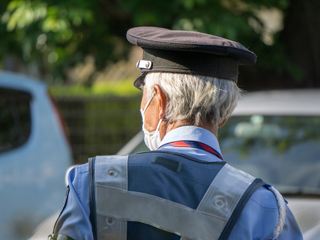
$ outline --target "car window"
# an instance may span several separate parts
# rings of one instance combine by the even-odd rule
[[[28,139],[30,135],[31,127],[30,105],[31,99],[31,95],[25,92],[4,88],[0,88],[0,153],[8,151],[18,147],[25,143]]]
[[[251,116],[235,116],[231,117],[225,126],[220,129],[218,138],[224,159],[232,165],[262,179],[267,182],[276,186],[284,193],[292,194],[297,193],[301,193],[320,194],[320,175],[317,169],[320,169],[320,117],[300,116],[271,116],[253,115]]]

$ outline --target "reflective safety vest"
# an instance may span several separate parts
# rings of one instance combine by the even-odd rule
[[[164,167],[178,174],[183,173],[184,163],[186,166],[189,157],[181,154],[162,151],[152,151],[126,156],[99,156],[89,159],[90,199],[90,220],[92,224],[94,239],[97,240],[109,239],[116,240],[127,240],[127,226],[128,222],[138,222],[153,226],[158,229],[178,235],[183,239],[216,240],[227,239],[240,214],[249,199],[256,189],[266,184],[260,179],[258,179],[242,171],[235,169],[225,162],[211,163],[217,170],[212,181],[201,200],[196,209],[191,208],[182,204],[157,196],[143,192],[128,189],[128,161],[134,161],[137,159],[142,162],[151,162],[159,167]]]

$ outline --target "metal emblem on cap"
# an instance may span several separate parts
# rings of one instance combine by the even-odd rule
[[[140,69],[151,69],[152,65],[152,62],[150,61],[143,60],[139,60],[136,65],[137,68]]]

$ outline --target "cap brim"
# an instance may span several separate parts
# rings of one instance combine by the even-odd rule
[[[147,72],[141,72],[140,74],[134,82],[133,84],[134,86],[135,87],[140,90],[142,90],[141,88],[143,84],[144,78],[146,76]]]

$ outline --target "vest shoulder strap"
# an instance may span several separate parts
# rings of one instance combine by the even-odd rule
[[[122,220],[121,218],[115,217],[105,212],[100,212],[101,205],[107,204],[109,207],[110,203],[109,198],[113,198],[112,193],[108,193],[101,196],[100,191],[101,193],[100,186],[110,189],[114,189],[126,191],[128,190],[128,175],[127,168],[128,156],[98,156],[89,160],[89,170],[90,178],[89,176],[90,195],[89,199],[90,209],[90,219],[92,226],[93,235],[95,240],[108,239],[115,240],[117,239],[122,240],[126,240],[127,232],[127,222]],[[115,205],[121,206],[121,199],[117,199],[120,200]]]

